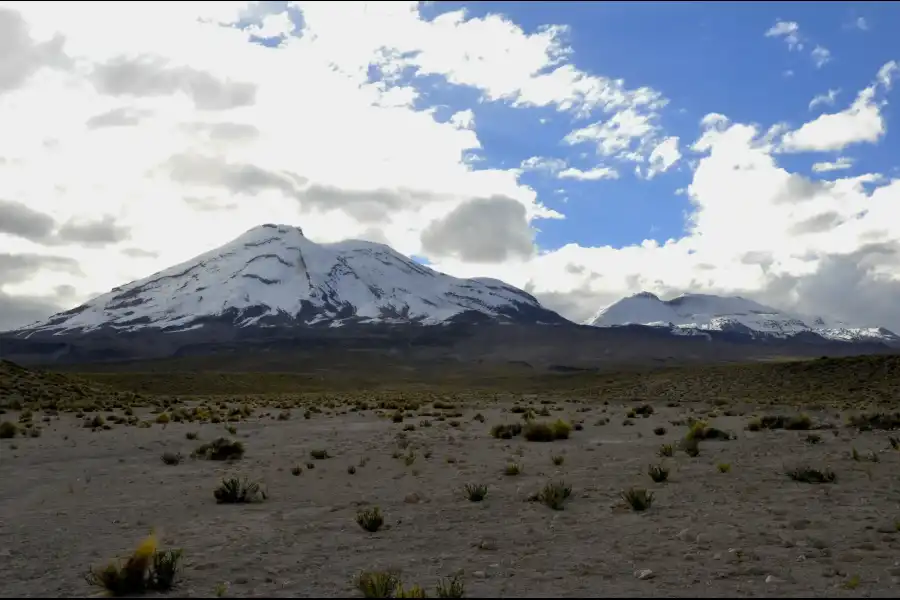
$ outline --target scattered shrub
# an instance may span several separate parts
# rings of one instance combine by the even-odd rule
[[[718,462],[717,467],[718,472],[722,473],[726,473],[730,472],[731,468],[731,464],[729,463],[719,463]]]
[[[813,484],[832,483],[836,482],[836,474],[829,469],[821,470],[806,466],[792,468],[786,471],[787,475],[794,481]]]
[[[181,463],[184,457],[179,453],[168,452],[164,452],[161,458],[163,463],[167,465],[177,465]]]
[[[379,507],[376,506],[372,508],[358,511],[356,517],[356,522],[365,530],[373,533],[378,531],[384,523],[384,519]]]
[[[214,496],[218,504],[225,504],[251,503],[264,501],[267,497],[265,492],[259,483],[240,477],[228,477],[223,479],[221,483],[214,491]]]
[[[9,421],[5,421],[0,424],[0,438],[5,439],[13,438],[17,433],[18,429],[15,423]]]
[[[442,578],[436,586],[436,594],[438,598],[463,598],[465,593],[463,581],[456,576],[449,578]]]
[[[561,481],[559,482],[551,482],[545,485],[544,487],[534,498],[554,510],[564,510],[564,503],[571,497],[572,487]]]
[[[648,465],[648,474],[654,482],[660,483],[661,482],[665,482],[668,478],[669,473],[669,469],[661,465]]]
[[[400,583],[400,577],[396,572],[390,571],[367,571],[359,574],[354,581],[355,585],[365,598],[392,598]]]
[[[644,511],[651,508],[654,496],[652,492],[648,492],[646,489],[640,488],[631,488],[620,493],[622,498],[634,511]]]
[[[511,439],[511,438],[519,435],[522,431],[522,425],[517,423],[512,424],[500,424],[494,425],[491,429],[491,433],[492,437],[500,439]]]
[[[183,551],[179,549],[171,550],[157,550],[155,536],[151,535],[141,543],[131,556],[125,562],[112,562],[105,567],[92,569],[86,574],[85,579],[89,585],[101,588],[111,596],[137,595],[151,591],[165,592],[173,588]]]
[[[243,457],[245,450],[243,444],[239,441],[233,441],[226,438],[218,438],[210,442],[203,444],[196,449],[192,454],[195,458],[199,458],[209,460],[237,460]]]
[[[521,472],[521,466],[517,463],[510,463],[506,465],[504,470],[504,474],[508,476],[518,476]]]
[[[473,502],[480,502],[486,497],[488,489],[486,485],[482,484],[466,484],[464,489],[469,500]]]

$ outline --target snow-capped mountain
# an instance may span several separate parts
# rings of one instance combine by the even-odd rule
[[[878,327],[858,327],[835,321],[827,321],[820,317],[809,317],[792,314],[740,297],[727,297],[699,294],[686,294],[665,302],[650,292],[643,292],[622,299],[599,311],[587,324],[595,326],[606,327],[629,325],[642,325],[666,328],[676,334],[685,335],[703,335],[713,331],[740,334],[755,338],[764,338],[768,337],[785,339],[804,334],[815,334],[828,340],[850,342],[881,342],[893,344],[900,344],[900,336],[884,328]]]
[[[170,332],[192,330],[211,324],[242,328],[290,326],[340,326],[352,323],[413,323],[432,326],[467,318],[486,318],[497,322],[558,323],[566,321],[556,313],[543,308],[532,295],[500,281],[486,278],[458,279],[420,265],[382,244],[353,240],[321,245],[307,239],[298,227],[268,224],[253,228],[225,245],[143,279],[116,288],[80,306],[15,331],[17,337],[67,333],[86,333],[99,330],[125,332],[155,329]]]

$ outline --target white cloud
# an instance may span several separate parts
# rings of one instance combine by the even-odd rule
[[[617,179],[619,176],[617,170],[607,167],[596,167],[585,171],[575,168],[570,167],[563,170],[558,173],[559,179],[570,179],[592,181],[604,179]]]
[[[812,50],[811,55],[817,69],[822,67],[831,60],[831,52],[826,48],[820,45],[816,45],[814,49]]]
[[[856,28],[863,31],[867,31],[869,29],[869,25],[867,21],[864,17],[858,17],[853,23]]]
[[[639,162],[643,160],[643,153],[652,142],[657,129],[653,116],[644,114],[630,107],[616,113],[608,119],[596,122],[584,127],[572,131],[563,139],[567,144],[574,145],[584,143],[594,144],[598,155],[604,157],[615,157]]]
[[[840,170],[845,170],[851,168],[853,165],[853,159],[846,157],[840,157],[832,162],[817,162],[812,165],[812,171],[818,173],[822,173]]]
[[[803,45],[800,38],[798,23],[791,21],[781,21],[779,20],[770,28],[764,33],[765,37],[779,37],[784,39],[790,50],[803,50]]]
[[[900,328],[896,301],[900,265],[890,246],[900,238],[900,182],[872,173],[815,182],[778,164],[778,148],[836,150],[852,143],[878,140],[884,129],[879,95],[889,88],[898,66],[889,62],[846,111],[821,116],[782,137],[781,124],[762,129],[713,112],[704,117],[696,141],[669,137],[658,122],[665,100],[657,91],[582,72],[572,65],[563,27],[540,29],[530,34],[498,15],[469,20],[456,11],[429,22],[421,19],[415,3],[291,3],[290,10],[302,12],[303,36],[292,36],[280,4],[237,2],[21,3],[0,14],[0,41],[13,44],[0,68],[0,212],[0,268],[16,277],[0,275],[0,315],[8,320],[13,302],[31,319],[207,250],[262,222],[296,223],[318,242],[356,236],[387,241],[400,252],[420,255],[429,246],[435,267],[460,276],[493,276],[527,288],[574,319],[592,314],[601,305],[634,291],[740,293],[782,306]],[[568,245],[537,251],[529,246],[537,220],[565,216],[542,205],[534,190],[518,181],[524,170],[597,177],[627,160],[661,172],[677,164],[681,141],[698,154],[690,159],[692,180],[685,193],[691,204],[684,235],[622,247]],[[566,138],[570,144],[589,143],[604,160],[588,170],[570,170],[568,159],[531,157],[514,169],[472,169],[473,153],[485,154],[478,132],[488,117],[456,105],[452,117],[438,121],[434,109],[415,109],[424,96],[416,72],[476,89],[481,101],[563,110],[554,123],[589,117]],[[503,239],[461,237],[471,223],[491,232],[493,222],[502,223]],[[250,43],[250,34],[281,39],[276,48]],[[244,31],[232,26],[238,19],[256,24]],[[9,16],[22,13],[27,29]]]
[[[877,74],[877,81],[887,90],[891,90],[893,81],[900,69],[896,60],[891,60],[880,68]]]
[[[803,51],[807,40],[800,32],[799,23],[792,21],[784,21],[778,20],[775,24],[766,31],[764,37],[782,38],[790,51]],[[831,61],[831,52],[825,47],[820,44],[816,44],[810,52],[810,55],[816,68],[820,68]],[[782,74],[787,77],[793,76],[794,72],[791,70],[786,70]]]
[[[896,63],[888,63],[879,70],[875,83],[859,92],[854,102],[846,109],[840,112],[822,114],[814,120],[806,123],[796,130],[785,134],[782,141],[783,150],[789,152],[820,151],[840,150],[852,144],[878,141],[885,133],[885,123],[880,109],[886,101],[878,101],[876,95],[880,88],[889,89],[892,76],[896,69]]]
[[[450,122],[459,129],[474,129],[475,125],[475,120],[474,113],[470,108],[453,114],[450,119]]]
[[[542,171],[555,173],[568,167],[566,161],[558,158],[553,158],[533,156],[521,162],[520,169],[527,171]]]
[[[820,105],[826,105],[830,106],[834,105],[837,96],[840,92],[840,89],[829,89],[827,93],[821,94],[814,97],[809,104],[809,109],[811,110]]]
[[[649,169],[646,178],[651,179],[657,174],[666,172],[670,168],[681,158],[681,154],[679,150],[679,137],[668,137],[658,144],[651,153],[649,159]]]

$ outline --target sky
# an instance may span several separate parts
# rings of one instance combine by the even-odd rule
[[[581,322],[621,297],[646,290],[667,299],[683,293],[741,295],[784,310],[900,331],[900,146],[898,101],[900,5],[884,2],[775,3],[407,2],[0,2],[0,330],[24,325],[216,247],[263,223],[294,224],[317,243],[353,238],[380,242],[452,276],[492,276],[529,291],[546,306]]]

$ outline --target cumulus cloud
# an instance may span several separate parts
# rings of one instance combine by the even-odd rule
[[[679,149],[679,138],[675,136],[665,138],[654,148],[649,157],[649,167],[647,175],[647,179],[651,179],[657,174],[666,172],[670,168],[681,158],[681,153]]]
[[[799,30],[799,26],[797,22],[789,21],[775,21],[777,22],[764,33],[765,37],[771,37],[782,38],[788,46],[789,50],[803,50],[803,45],[800,38]]]
[[[0,232],[38,242],[48,239],[54,230],[56,225],[54,219],[48,215],[34,210],[21,203],[8,200],[0,199]]]
[[[853,144],[878,141],[885,134],[886,128],[881,109],[886,102],[878,99],[878,92],[890,89],[893,75],[896,70],[896,63],[892,61],[881,67],[873,84],[861,90],[852,104],[842,112],[822,114],[812,121],[805,123],[798,129],[785,134],[782,141],[782,149],[788,152],[825,151],[840,150]]]
[[[406,254],[427,257],[434,267],[457,276],[492,276],[525,288],[572,319],[582,320],[623,295],[645,289],[664,295],[688,291],[745,295],[781,307],[900,329],[896,297],[900,266],[890,244],[900,238],[900,183],[855,164],[853,171],[835,167],[850,161],[816,162],[813,179],[786,167],[781,152],[830,151],[883,138],[885,127],[882,110],[898,66],[887,62],[846,110],[824,114],[787,133],[780,123],[767,128],[712,113],[703,118],[696,138],[675,137],[663,127],[667,99],[652,87],[578,69],[565,25],[524,29],[500,14],[473,18],[455,9],[427,21],[416,2],[360,4],[234,2],[0,3],[0,55],[13,59],[0,62],[0,326],[20,324],[211,249],[262,222],[297,224],[315,241],[359,238],[381,241]],[[534,238],[542,219],[563,218],[520,180],[525,170],[564,180],[606,178],[638,166],[647,178],[680,165],[682,145],[695,153],[681,172],[692,178],[684,193],[690,204],[682,235],[621,247],[568,245],[537,251]],[[500,109],[537,126],[534,108],[555,124],[570,123],[557,150],[534,146],[533,156],[512,168],[475,168],[472,155],[488,155],[480,134]],[[438,109],[427,104],[430,85],[467,87],[460,105]],[[784,22],[771,34],[811,53],[816,45],[801,39],[799,26]]]
[[[809,103],[809,109],[811,110],[818,106],[823,105],[831,106],[834,105],[836,98],[840,91],[839,89],[829,89],[826,93],[815,96]]]
[[[65,68],[70,64],[64,51],[65,38],[61,35],[57,35],[45,41],[38,41],[32,38],[26,20],[16,11],[0,6],[0,57],[4,57],[0,63],[0,95],[24,86],[31,77],[43,68]]]
[[[571,167],[564,169],[557,174],[560,179],[570,179],[586,181],[595,181],[605,179],[616,179],[620,176],[615,169],[601,166],[592,168],[588,170],[582,170],[577,168]]]
[[[528,221],[525,207],[513,199],[501,196],[494,196],[489,198],[476,198],[461,204],[443,218],[434,221],[425,228],[421,235],[423,249],[428,253],[440,257],[452,257],[469,263],[496,263],[512,258],[529,258],[534,252],[534,233]]]
[[[811,52],[811,56],[817,69],[820,68],[831,61],[831,52],[825,46],[817,45]]]
[[[256,86],[252,83],[221,80],[207,72],[188,67],[170,65],[159,57],[145,56],[136,58],[117,57],[95,67],[91,79],[97,90],[104,94],[129,97],[168,96],[178,92],[189,96],[198,110],[217,111],[252,105],[256,95]]]
[[[853,159],[846,157],[839,157],[834,161],[830,162],[826,161],[814,163],[811,168],[813,172],[820,173],[825,173],[833,171],[850,169],[853,165]]]

